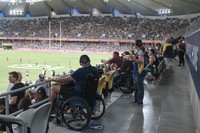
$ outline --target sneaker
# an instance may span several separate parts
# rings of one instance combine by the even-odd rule
[[[132,104],[136,102],[138,102],[134,99],[133,99],[128,103]]]
[[[143,105],[144,104],[140,104],[137,102],[135,102],[131,105],[134,107],[142,107]]]
[[[56,117],[55,121],[54,122],[55,125],[60,127],[64,126],[63,125],[62,117]]]

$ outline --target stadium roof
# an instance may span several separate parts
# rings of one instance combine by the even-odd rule
[[[106,14],[131,14],[136,15],[136,14],[140,15],[156,16],[165,14],[170,16],[175,15],[182,15],[189,14],[200,13],[200,1],[198,0],[49,0],[37,2],[30,2],[31,0],[28,1],[31,3],[27,3],[26,4],[27,0],[9,0],[12,1],[17,1],[16,3],[6,2],[2,2],[7,0],[0,0],[0,16],[10,17],[11,16],[23,16],[27,15],[36,16],[48,16],[53,12],[54,16],[55,14],[59,15],[63,15],[70,14],[68,15],[77,14],[99,14],[97,13]]]

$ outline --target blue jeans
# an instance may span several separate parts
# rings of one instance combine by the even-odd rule
[[[144,92],[144,84],[143,84],[145,76],[146,76],[146,71],[143,71],[142,73],[137,76],[135,76],[136,89],[135,90],[135,102],[137,102],[139,104],[143,104]]]

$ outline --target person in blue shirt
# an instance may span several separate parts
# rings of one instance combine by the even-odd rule
[[[78,69],[70,75],[69,75],[65,77],[51,78],[46,81],[62,82],[61,83],[63,84],[59,85],[53,85],[51,88],[52,92],[51,90],[50,102],[54,102],[54,101],[57,96],[57,94],[60,94],[62,97],[67,98],[71,97],[72,96],[84,96],[84,88],[87,78],[88,75],[91,74],[98,75],[98,72],[96,68],[92,66],[91,66],[90,62],[90,58],[86,55],[82,55],[80,58],[79,62],[81,66],[82,67]]]

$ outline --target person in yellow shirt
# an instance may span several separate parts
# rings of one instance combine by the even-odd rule
[[[167,71],[170,67],[172,58],[174,57],[173,46],[171,43],[171,39],[169,38],[167,38],[164,45],[163,44],[162,54],[166,65],[166,69]]]

